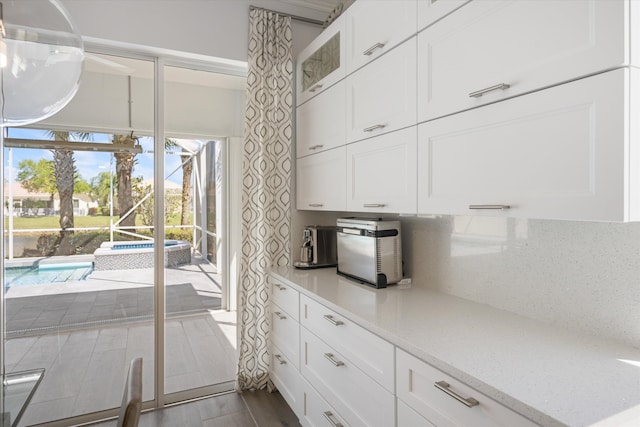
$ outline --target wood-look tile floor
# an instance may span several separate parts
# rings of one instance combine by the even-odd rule
[[[272,393],[262,390],[257,392],[230,393],[188,403],[181,404],[158,410],[142,413],[139,427],[295,427],[300,426],[298,419],[279,393]],[[116,427],[116,420],[93,424],[92,427]]]

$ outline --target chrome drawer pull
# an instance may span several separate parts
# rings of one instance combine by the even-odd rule
[[[469,205],[468,209],[477,210],[506,210],[511,208],[511,206],[509,205]]]
[[[334,319],[332,315],[323,315],[324,319],[325,319],[331,323],[336,326],[339,326],[345,324],[340,320],[338,320]]]
[[[498,90],[505,90],[511,87],[510,86],[509,84],[501,83],[496,85],[483,89],[469,93],[469,97],[480,97],[487,93]]]
[[[345,366],[343,362],[336,359],[335,360],[335,356],[331,353],[325,353],[324,356],[327,359],[335,366],[337,367],[341,366]]]
[[[323,414],[325,418],[329,421],[332,426],[333,427],[343,427],[343,424],[338,421],[332,413],[331,411],[325,411]]]
[[[376,52],[376,50],[384,47],[386,45],[383,43],[377,42],[379,43],[376,43],[372,46],[363,52],[364,55],[368,56],[372,55],[375,50]]]
[[[282,285],[276,283],[276,284],[273,285],[276,286],[279,290],[283,291],[287,289],[287,288]]]
[[[281,314],[283,313],[279,312],[274,312],[275,315],[281,320],[285,320],[287,317]]]
[[[385,128],[386,126],[386,124],[378,124],[371,126],[364,129],[362,130],[365,132],[371,132],[375,130]]]
[[[434,382],[434,386],[465,405],[465,406],[469,407],[473,407],[479,405],[479,401],[471,397],[465,398],[456,393],[449,388],[451,386],[447,382],[443,381]]]
[[[325,145],[317,144],[319,145],[310,146],[309,149],[311,150],[315,150],[323,147]]]
[[[324,86],[321,84],[317,84],[315,85],[309,89],[309,92],[313,92],[317,91],[317,90],[322,88]]]
[[[368,208],[382,208],[386,206],[386,204],[380,204],[373,203],[369,204],[363,204],[363,207]]]
[[[274,357],[279,363],[279,364],[283,365],[287,364],[286,360],[283,359],[281,355],[277,354],[275,354]]]
[[[319,203],[310,203],[309,206],[312,207],[323,207],[323,204]]]

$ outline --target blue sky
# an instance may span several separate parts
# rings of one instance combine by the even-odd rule
[[[101,172],[109,172],[110,153],[87,151],[75,151],[74,155],[76,168],[83,179],[89,182]],[[141,137],[139,142],[144,152],[136,156],[137,163],[134,168],[133,177],[142,176],[144,180],[153,178],[154,165],[153,158],[153,139],[149,137]],[[12,148],[14,179],[17,174],[19,162],[25,159],[32,159],[36,161],[42,158],[51,160],[53,156],[50,150],[45,149],[41,150],[18,148]],[[12,138],[41,139],[50,140],[47,131],[21,128],[9,128],[8,136]],[[182,174],[180,166],[180,157],[176,155],[165,155],[165,174],[171,173],[174,169],[178,168],[177,172],[167,179],[181,186],[182,180]],[[111,142],[111,134],[92,134],[91,142],[107,143]],[[8,171],[9,163],[8,149],[5,148],[4,170]],[[115,174],[115,158],[112,165]],[[5,171],[5,179],[7,178]]]

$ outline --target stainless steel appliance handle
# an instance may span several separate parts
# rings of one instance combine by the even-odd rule
[[[451,386],[447,382],[443,381],[434,382],[434,386],[465,405],[465,406],[469,407],[473,407],[479,405],[479,401],[471,397],[465,398],[453,391],[449,387]]]
[[[376,50],[383,48],[385,45],[385,43],[382,43],[378,42],[363,52],[363,55],[369,56],[373,54]]]
[[[343,424],[338,421],[335,417],[331,411],[326,411],[324,412],[323,413],[324,417],[329,421],[332,426],[333,427],[343,427]]]
[[[324,86],[321,84],[317,84],[315,85],[309,89],[309,92],[315,92],[317,90],[322,88]]]
[[[510,86],[510,85],[505,83],[502,83],[489,87],[476,91],[469,93],[469,97],[480,97],[487,93],[492,92],[498,90],[505,90],[511,87]]]
[[[334,319],[332,315],[325,315],[322,317],[331,323],[336,326],[339,326],[345,324],[340,320],[338,320]]]
[[[371,132],[375,130],[384,128],[388,125],[384,124],[377,124],[363,129],[364,132]]]
[[[333,354],[331,353],[325,353],[324,356],[327,359],[335,366],[337,367],[342,366],[344,366],[344,362],[337,360]]]
[[[492,205],[486,204],[488,205],[469,205],[468,209],[475,210],[504,210],[509,209],[512,207],[509,205]]]
[[[275,315],[281,320],[285,320],[287,317],[281,314],[283,313],[279,312],[274,312]]]
[[[368,208],[381,208],[386,206],[386,204],[374,203],[370,203],[366,204],[363,204],[363,207]]]
[[[274,357],[281,365],[286,364],[287,364],[286,360],[283,359],[281,355],[277,354],[275,354]]]

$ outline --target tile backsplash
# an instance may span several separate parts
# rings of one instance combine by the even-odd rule
[[[440,216],[428,218],[401,217],[405,274],[413,278],[413,286],[421,286],[485,304],[563,327],[622,341],[640,348],[640,223],[627,224],[536,220],[475,216]],[[335,219],[343,215],[332,213],[314,213],[298,211],[294,213],[292,244],[294,260],[299,246],[301,227],[308,224],[335,224]]]

